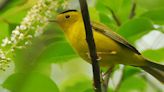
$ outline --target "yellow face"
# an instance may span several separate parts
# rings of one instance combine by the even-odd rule
[[[70,25],[71,26],[79,20],[81,19],[81,14],[79,12],[75,11],[66,11],[68,12],[64,12],[58,15],[57,14],[56,21],[64,30],[65,32],[68,28],[69,30]]]

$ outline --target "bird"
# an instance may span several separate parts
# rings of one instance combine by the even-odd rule
[[[97,57],[98,55],[98,59],[97,59],[100,65],[100,67],[108,67],[113,66],[119,64],[128,65],[136,67],[139,67],[153,76],[162,83],[164,83],[164,65],[153,62],[151,60],[147,59],[133,46],[126,40],[118,34],[117,33],[113,31],[105,25],[101,23],[92,21],[91,24],[92,29],[93,33],[93,37],[95,42]],[[80,12],[76,10],[66,10],[66,11],[59,13],[54,20],[62,29],[68,41],[78,55],[86,61],[90,63],[91,63],[91,59],[89,55],[89,51],[88,46],[86,41],[86,37],[84,23],[83,21],[81,12]]]

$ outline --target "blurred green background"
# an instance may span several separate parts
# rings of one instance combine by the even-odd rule
[[[79,57],[73,50],[66,39],[62,31],[58,25],[54,23],[49,23],[44,29],[44,33],[39,37],[31,39],[32,45],[22,49],[18,49],[12,54],[12,58],[14,61],[10,63],[10,67],[5,70],[7,71],[0,71],[0,92],[93,92],[92,87],[92,70],[91,65],[86,62]],[[121,35],[125,38],[132,44],[147,58],[155,62],[164,63],[164,10],[164,0],[87,0],[89,5],[89,9],[91,20],[98,21],[106,25]],[[117,88],[117,92],[164,92],[164,86],[151,76],[138,68],[127,66],[123,70],[122,65],[118,65],[115,70],[109,83],[109,92],[115,92],[115,88]],[[0,0],[0,44],[2,44],[2,40],[6,37],[10,37],[12,32],[21,22],[28,12],[37,2],[37,0]],[[67,9],[75,9],[79,10],[79,4],[78,0],[65,0],[67,3]],[[121,82],[119,88],[116,87],[122,75],[123,78]],[[61,12],[62,10],[61,8],[56,11],[54,8],[54,12]],[[134,11],[131,9],[136,5]],[[116,15],[116,19],[112,17]],[[134,14],[131,13],[134,12]],[[118,21],[115,20],[118,19]]]

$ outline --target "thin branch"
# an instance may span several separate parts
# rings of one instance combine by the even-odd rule
[[[121,22],[114,12],[111,8],[107,7],[110,11],[113,17],[113,18],[118,26],[121,26],[122,23]],[[115,90],[115,92],[117,92],[119,89],[121,85],[124,78],[124,71],[125,67],[123,67],[122,72],[122,74],[119,82]]]
[[[111,66],[104,75],[102,75],[103,82],[102,83],[102,91],[104,92],[108,92],[108,88],[109,78],[110,78],[114,68],[114,66]]]
[[[117,85],[114,92],[118,92],[124,79],[125,69],[125,65],[122,69],[122,74],[120,80]]]
[[[97,57],[95,44],[93,36],[92,28],[91,26],[90,19],[89,15],[88,8],[86,0],[79,0],[80,4],[80,6],[81,10],[84,23],[85,27],[86,36],[86,40],[88,44],[90,55],[92,63],[93,75],[94,80],[95,92],[99,92],[103,91],[101,89],[100,74],[100,69],[99,64],[97,60],[98,57]]]
[[[121,26],[121,23],[119,19],[111,8],[107,7],[107,8],[111,13],[113,18],[118,26]]]
[[[129,19],[132,19],[135,15],[136,6],[136,2],[134,0],[132,6],[132,7],[129,17]]]
[[[112,67],[110,68],[112,69],[108,68],[110,69],[106,72],[108,72],[107,77],[106,75],[105,77],[106,77],[105,80],[104,82],[103,80],[103,91],[106,92],[107,92],[108,84],[110,76],[114,68],[114,66]],[[121,22],[118,17],[111,8],[107,7],[106,7],[111,13],[113,18],[115,21],[117,25],[117,26],[121,26],[122,23]],[[119,82],[116,88],[119,89],[120,86],[122,82],[124,74],[124,71],[123,71],[122,70],[122,74]],[[108,71],[110,71],[109,73]],[[124,70],[124,67],[123,69]]]

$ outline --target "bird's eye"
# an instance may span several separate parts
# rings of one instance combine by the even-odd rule
[[[70,15],[66,15],[65,17],[66,19],[70,18]]]

